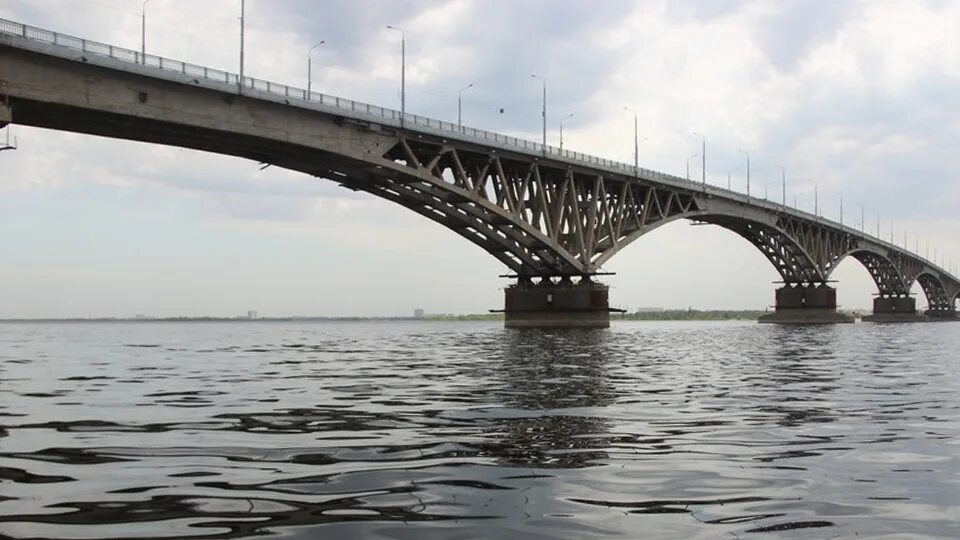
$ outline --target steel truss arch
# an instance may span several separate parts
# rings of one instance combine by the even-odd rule
[[[928,271],[924,271],[917,276],[916,282],[919,283],[927,299],[929,312],[942,313],[952,311],[953,303],[944,286],[940,278],[936,275]]]
[[[898,266],[886,255],[874,250],[861,248],[851,252],[846,255],[858,261],[870,274],[876,286],[881,297],[908,297],[911,291]]]
[[[537,158],[401,137],[384,155],[385,167],[401,173],[378,192],[360,187],[413,208],[425,208],[449,228],[466,213],[482,214],[487,228],[470,227],[471,232],[494,241],[474,241],[501,260],[510,259],[509,267],[520,275],[538,276],[586,275],[596,272],[603,263],[636,237],[664,223],[699,211],[696,195],[688,191],[654,186],[625,176],[603,175],[575,168],[542,163]],[[431,200],[418,196],[406,204],[400,200],[411,198],[396,185],[401,184],[405,190],[426,191]]]

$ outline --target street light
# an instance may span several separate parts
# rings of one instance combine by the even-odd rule
[[[547,94],[546,81],[544,78],[539,76],[535,74],[531,74],[531,77],[537,79],[541,81],[543,86],[542,109],[542,132],[543,130],[542,140],[543,152],[546,153],[546,127],[547,123],[546,108],[546,98]]]
[[[746,174],[747,196],[749,199],[750,195],[750,152],[740,149],[739,152],[745,154],[746,158]]]
[[[319,42],[308,49],[308,81],[307,100],[310,100],[310,95],[312,92],[312,54],[313,50],[326,43],[324,39]]]
[[[782,173],[781,183],[782,185],[782,205],[785,209],[786,205],[786,184],[785,167],[781,165],[775,165],[775,167],[780,168]]]
[[[706,172],[705,151],[705,135],[704,135],[695,131],[691,134],[702,137],[702,147],[701,151],[702,165],[702,182],[705,188],[706,182],[705,176]]]
[[[699,153],[693,155],[688,157],[686,163],[686,178],[689,182],[690,178],[690,170],[689,172],[690,164],[690,160],[695,159],[693,158],[701,157]]]
[[[733,172],[739,170],[740,166],[728,170],[727,179],[727,189],[732,191],[731,174]]]
[[[403,29],[389,25],[385,28],[401,32],[401,110],[400,127],[403,128],[405,124],[405,32]]]
[[[474,86],[472,82],[466,86],[462,88],[458,91],[458,130],[462,131],[462,95],[464,91]]]
[[[571,113],[561,119],[559,124],[560,132],[560,143],[559,147],[562,155],[563,149],[563,125],[564,121],[574,116],[574,113]]]
[[[814,203],[815,217],[819,217],[818,194],[818,184],[815,179],[814,182]]]
[[[145,32],[146,22],[145,11],[146,5],[152,0],[144,0],[142,4],[141,25],[141,64],[145,64]]]
[[[844,224],[844,215],[843,194],[838,191],[833,191],[831,192],[839,196],[839,201],[840,209],[839,218],[839,222],[842,228]]]
[[[768,189],[769,185],[771,185],[775,183],[775,181],[771,182],[766,182],[762,185],[764,185],[764,197],[763,195],[764,200],[769,200],[768,197]]]
[[[633,113],[634,117],[634,160],[634,169],[635,176],[638,175],[638,147],[639,143],[638,130],[638,116],[637,111],[633,109],[628,107],[624,107],[624,110],[628,111]]]
[[[244,68],[245,37],[245,0],[241,0],[240,32],[240,42],[239,75],[238,83],[239,91],[242,95],[243,90]]]

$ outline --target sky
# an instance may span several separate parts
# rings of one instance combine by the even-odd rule
[[[246,75],[305,88],[309,48],[324,40],[313,52],[313,90],[400,109],[400,41],[387,24],[406,30],[408,112],[455,122],[458,92],[463,87],[463,124],[540,140],[541,76],[547,81],[548,143],[558,145],[561,117],[565,148],[628,162],[633,160],[633,112],[639,120],[641,166],[683,176],[705,133],[708,183],[745,189],[744,149],[750,153],[753,194],[781,200],[780,165],[787,171],[787,202],[812,211],[815,185],[824,216],[839,220],[842,199],[845,224],[876,230],[878,215],[883,236],[936,252],[954,267],[960,266],[960,151],[960,2],[944,0],[698,0],[676,1],[472,0],[246,0]],[[344,190],[335,183],[233,157],[169,147],[13,126],[18,150],[0,152],[0,317],[175,316],[232,316],[256,309],[262,316],[312,315],[351,316],[481,312],[502,306],[505,267],[488,254],[438,224],[371,195]],[[762,309],[772,305],[778,273],[755,248],[728,230],[678,221],[640,238],[606,264],[612,305],[628,308]],[[150,53],[234,72],[238,71],[240,0],[151,0],[146,6],[146,47]],[[0,0],[0,17],[133,49],[141,46],[141,0]],[[869,308],[876,289],[867,272],[851,257],[834,272],[841,308]],[[927,302],[917,285],[918,306]]]

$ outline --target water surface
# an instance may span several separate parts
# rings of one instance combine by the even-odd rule
[[[960,324],[856,325],[792,328],[746,323],[618,323],[607,331],[557,332],[503,330],[497,323],[287,323],[265,322],[195,323],[132,322],[128,323],[0,323],[0,538],[235,538],[248,536],[358,538],[960,538]]]

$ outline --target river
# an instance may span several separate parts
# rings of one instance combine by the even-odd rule
[[[742,322],[617,322],[609,331],[511,331],[491,322],[250,322],[0,323],[0,536],[19,538],[233,538],[268,535],[281,538],[394,539],[455,538],[960,538],[960,324],[848,325],[793,328]]]

